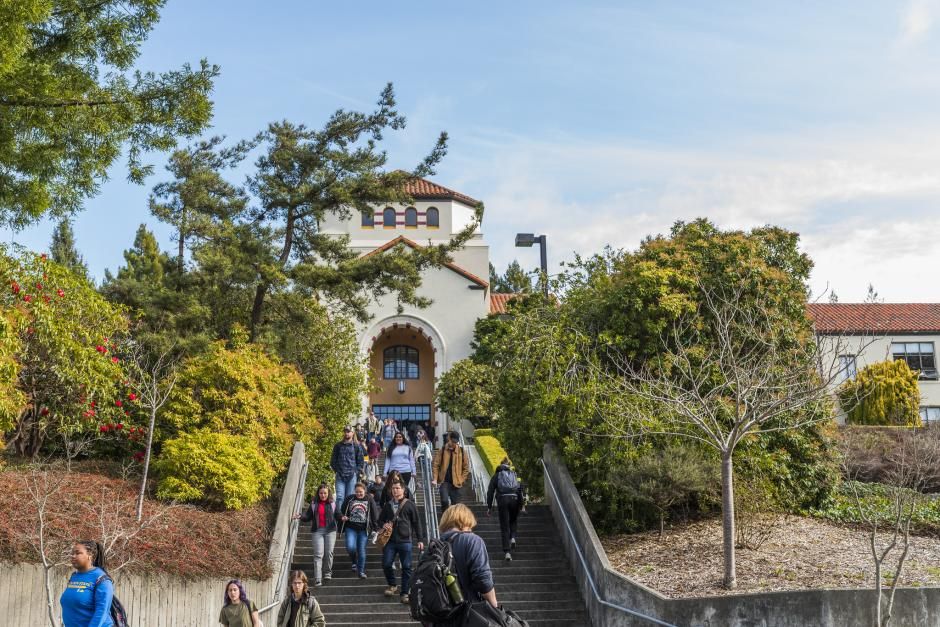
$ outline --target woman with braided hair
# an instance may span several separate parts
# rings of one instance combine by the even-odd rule
[[[70,577],[65,590],[59,599],[62,609],[62,619],[65,627],[111,627],[113,623],[110,616],[110,610],[114,591],[113,583],[104,569],[105,565],[104,549],[97,541],[81,540],[74,544],[71,554],[71,562],[75,571]]]

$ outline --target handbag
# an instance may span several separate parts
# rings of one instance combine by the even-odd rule
[[[394,526],[397,522],[399,515],[408,499],[402,499],[401,503],[391,522],[392,522],[392,527],[388,528],[384,528],[378,533],[376,541],[379,546],[383,547],[390,541],[394,528]]]
[[[481,601],[468,604],[462,618],[461,627],[529,627],[528,623],[512,611],[507,610],[501,605],[495,608],[486,601]]]

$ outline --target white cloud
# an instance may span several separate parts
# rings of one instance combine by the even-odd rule
[[[900,25],[899,42],[903,45],[913,45],[925,39],[933,28],[934,22],[935,3],[925,0],[912,0],[903,10],[900,16]]]

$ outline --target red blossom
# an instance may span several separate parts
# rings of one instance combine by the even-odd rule
[[[112,357],[111,360],[114,363],[118,363],[119,361],[120,360],[116,357]]]
[[[103,346],[101,345],[97,345],[95,349],[98,352],[103,354],[108,350]]]
[[[132,393],[129,393],[128,397],[130,401],[134,401],[137,399],[137,395],[135,393],[131,392]]]
[[[49,410],[47,407],[43,407],[40,411],[40,415],[42,416],[46,416],[49,414]]]
[[[25,296],[24,294],[23,300],[28,303],[31,302],[32,298],[31,295],[27,294]]]
[[[124,427],[123,423],[116,423],[118,424],[114,427],[118,430],[122,430]]]
[[[121,400],[117,400],[116,399],[115,404],[118,407],[122,407],[123,405],[122,401]]]
[[[101,433],[102,432],[108,432],[109,428],[109,426],[107,425],[101,425],[99,429]]]
[[[57,294],[60,298],[64,298],[65,294],[64,290],[60,288],[60,289],[57,290]]]
[[[11,285],[11,289],[14,294],[19,294],[20,290],[21,289],[19,285],[16,281],[12,281]]]
[[[43,287],[42,283],[41,282],[37,282],[36,285],[36,287],[38,291],[42,291]]]

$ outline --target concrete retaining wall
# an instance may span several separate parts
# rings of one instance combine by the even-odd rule
[[[612,569],[569,473],[555,447],[550,443],[544,446],[543,458],[546,466],[544,481],[546,497],[582,593],[594,627],[649,626],[656,622],[609,607],[594,597],[594,588],[602,600],[628,608],[639,614],[673,625],[685,627],[835,627],[874,625],[875,593],[870,589],[819,590],[779,592],[685,599],[669,599]],[[897,591],[892,627],[940,627],[940,588],[904,588]],[[569,526],[578,542],[572,542]],[[560,509],[555,493],[565,508]],[[580,550],[586,566],[578,556]]]

